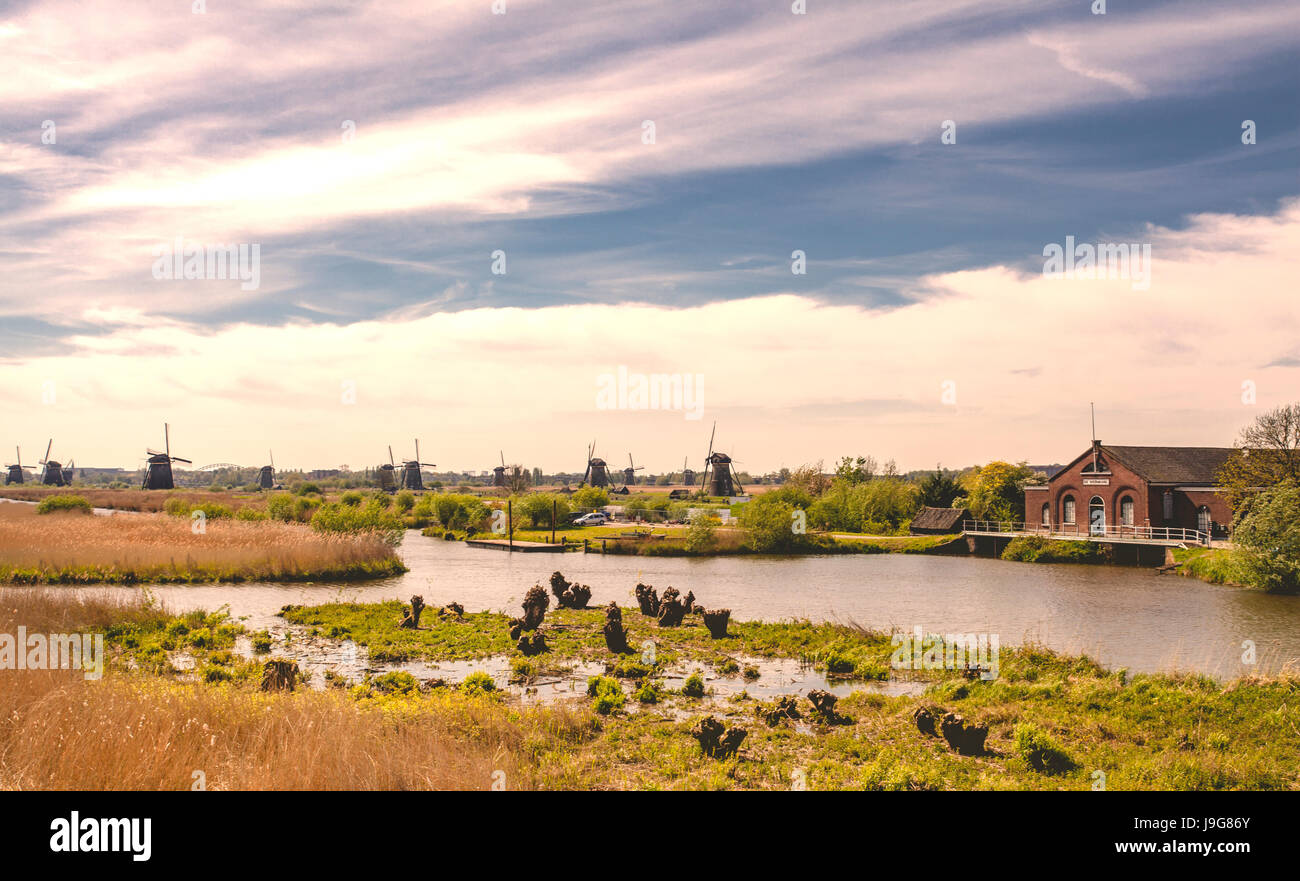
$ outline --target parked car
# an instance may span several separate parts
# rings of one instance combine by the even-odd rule
[[[578,517],[574,522],[578,526],[598,525],[603,525],[607,523],[609,518],[605,513],[596,511]]]

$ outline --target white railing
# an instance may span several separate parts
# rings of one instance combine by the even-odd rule
[[[1038,535],[1050,538],[1085,540],[1116,540],[1191,543],[1209,546],[1209,536],[1203,531],[1178,527],[1090,525],[1079,524],[1060,526],[1009,521],[963,520],[963,531],[967,533],[985,534]]]

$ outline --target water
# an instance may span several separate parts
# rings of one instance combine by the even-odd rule
[[[286,604],[402,599],[419,593],[432,608],[456,600],[470,611],[489,610],[516,613],[525,591],[536,582],[544,585],[554,569],[593,587],[593,607],[613,601],[635,608],[633,589],[637,581],[692,592],[707,608],[729,607],[735,620],[852,621],[873,628],[997,634],[1003,646],[1033,641],[1067,653],[1085,653],[1110,667],[1135,671],[1188,670],[1223,678],[1277,671],[1287,663],[1300,664],[1300,597],[1275,596],[1127,567],[1022,564],[983,558],[892,554],[777,558],[663,558],[588,554],[514,554],[425,537],[410,530],[400,551],[411,571],[401,577],[363,584],[258,584],[151,587],[152,591],[173,611],[227,606],[252,629],[284,623],[274,615]],[[1255,643],[1258,663],[1248,667],[1241,660],[1244,640]]]

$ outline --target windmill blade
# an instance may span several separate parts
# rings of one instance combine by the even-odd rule
[[[420,460],[419,445],[419,441],[417,437],[414,442],[415,444],[415,460],[418,465]]]
[[[390,459],[390,465],[395,467],[395,462],[390,444],[388,447],[388,451]]]
[[[52,437],[47,445],[47,450],[45,456],[41,461],[43,463],[49,459],[50,452],[52,447]]]
[[[170,460],[174,462],[183,462],[187,464],[192,464],[192,460],[187,459],[176,456],[170,456]]]
[[[165,430],[165,450],[166,454],[170,457],[169,437],[169,426],[166,422],[164,426]]]
[[[273,473],[275,469],[274,463],[273,452],[270,450],[268,450],[269,457]]]
[[[504,468],[505,466],[503,451],[499,450],[500,459],[502,467]]]

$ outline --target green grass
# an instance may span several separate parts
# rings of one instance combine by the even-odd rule
[[[25,585],[60,584],[68,585],[89,584],[192,584],[218,582],[239,583],[251,581],[304,582],[368,580],[391,577],[405,573],[408,569],[399,558],[391,558],[332,566],[318,571],[312,570],[291,573],[279,572],[273,575],[262,572],[249,572],[246,566],[207,565],[192,562],[183,570],[171,566],[140,569],[121,569],[114,565],[92,565],[51,567],[24,567],[0,565],[0,582]]]
[[[1011,540],[1001,554],[1001,558],[1005,560],[1040,563],[1095,563],[1103,561],[1101,544],[1087,541],[1049,539],[1039,536],[1020,536]]]
[[[1172,551],[1178,574],[1197,578],[1210,583],[1236,585],[1244,585],[1248,583],[1246,574],[1241,567],[1234,552],[1229,549],[1191,548],[1183,549],[1177,548]]]
[[[43,515],[58,512],[75,512],[87,514],[93,514],[92,505],[84,498],[76,495],[55,495],[45,498],[39,502],[36,509],[37,514]]]

